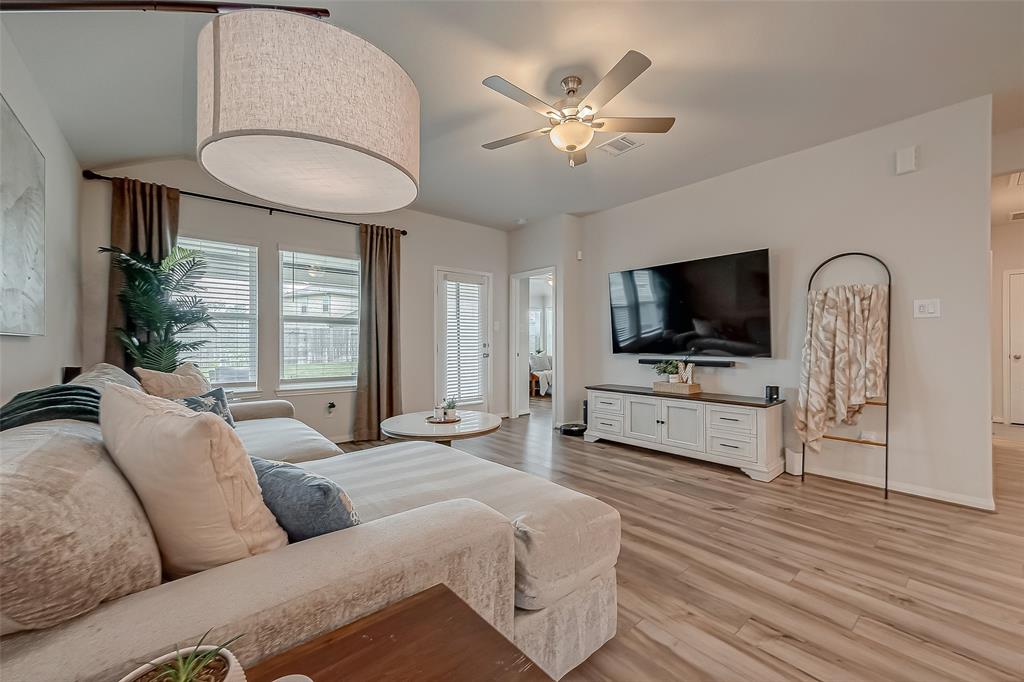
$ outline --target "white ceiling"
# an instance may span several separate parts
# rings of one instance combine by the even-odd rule
[[[611,207],[969,98],[995,93],[995,132],[1024,125],[1024,2],[613,2],[377,2],[304,2],[331,8],[332,20],[367,38],[399,60],[417,83],[422,101],[422,188],[415,209],[511,230],[517,218],[534,219],[562,212],[582,214]],[[157,157],[192,156],[194,145],[195,39],[207,17],[156,13],[5,14],[3,20],[83,167],[96,167]],[[604,110],[607,115],[675,115],[678,122],[668,135],[644,135],[645,146],[617,159],[592,150],[588,164],[572,170],[547,140],[536,139],[492,152],[480,144],[541,126],[543,118],[480,85],[484,77],[497,73],[544,99],[557,99],[560,79],[571,72],[583,77],[586,91],[630,48],[648,54],[654,65]]]

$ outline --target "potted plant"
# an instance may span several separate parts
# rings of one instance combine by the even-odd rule
[[[200,326],[213,327],[212,319],[204,303],[199,297],[199,282],[205,269],[205,263],[199,251],[176,247],[159,263],[140,253],[128,253],[117,247],[101,247],[98,251],[112,254],[112,266],[123,275],[124,281],[118,295],[128,323],[115,331],[127,355],[135,366],[163,372],[172,372],[185,359],[183,355],[203,347],[206,341],[181,341],[175,336]]]
[[[679,372],[679,362],[675,360],[663,360],[654,365],[654,371],[659,375],[663,375],[669,383],[677,383],[680,381]]]
[[[219,645],[207,645],[203,643],[211,631],[207,631],[195,646],[177,650],[160,657],[138,668],[122,678],[119,682],[245,682],[245,674],[240,664],[226,647],[239,638],[235,637]]]
[[[455,419],[457,415],[457,405],[454,398],[449,398],[443,402],[443,416],[445,421],[450,421]]]

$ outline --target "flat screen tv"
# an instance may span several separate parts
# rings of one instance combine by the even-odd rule
[[[763,249],[746,252],[643,268],[609,274],[612,343],[613,353],[742,357],[771,357],[771,324],[769,250]]]

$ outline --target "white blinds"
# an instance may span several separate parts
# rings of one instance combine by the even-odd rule
[[[239,387],[256,386],[257,376],[257,247],[180,236],[178,244],[183,247],[202,251],[206,264],[204,275],[200,281],[200,295],[208,307],[216,328],[212,329],[201,327],[178,335],[179,339],[185,341],[206,340],[206,344],[190,356],[213,384]]]
[[[280,251],[282,329],[280,378],[282,382],[347,382],[355,380],[358,360],[359,262],[355,259]]]
[[[444,398],[455,398],[458,404],[463,405],[483,402],[483,345],[482,324],[483,288],[482,284],[445,279],[446,310],[445,341]]]

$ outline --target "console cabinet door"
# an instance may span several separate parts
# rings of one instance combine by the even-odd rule
[[[630,395],[627,399],[626,410],[626,422],[623,435],[630,438],[654,442],[661,442],[661,411],[658,399]]]
[[[703,452],[705,448],[705,433],[704,416],[705,405],[700,403],[668,400],[662,400],[663,444]]]

